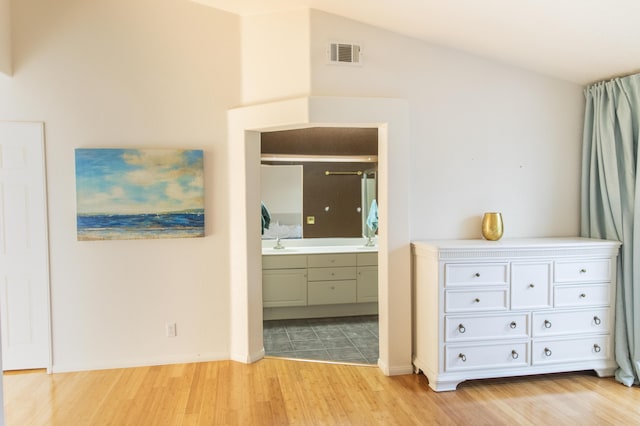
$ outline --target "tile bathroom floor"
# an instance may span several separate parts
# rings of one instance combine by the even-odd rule
[[[369,315],[365,316],[263,321],[263,332],[265,352],[267,356],[367,364],[377,364],[379,347],[378,324],[378,315]]]

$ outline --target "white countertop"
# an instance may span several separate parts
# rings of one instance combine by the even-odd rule
[[[363,238],[351,238],[347,239],[303,239],[281,240],[282,249],[273,249],[276,243],[275,240],[263,240],[262,251],[262,255],[295,255],[344,253],[363,253],[372,252],[374,253],[378,251],[377,240],[375,245],[371,247],[365,245],[367,240]]]
[[[290,247],[286,247],[282,249],[266,248],[262,247],[262,255],[291,255],[298,254],[302,255],[311,254],[322,254],[345,253],[355,253],[378,252],[378,246],[371,247],[367,247],[363,245],[359,246],[310,246]]]

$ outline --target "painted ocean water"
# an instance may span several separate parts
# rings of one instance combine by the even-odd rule
[[[204,237],[204,210],[197,210],[183,212],[139,214],[77,214],[77,237],[78,241],[127,239],[148,239]]]

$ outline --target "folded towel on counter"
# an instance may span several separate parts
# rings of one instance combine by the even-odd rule
[[[371,204],[367,218],[366,223],[369,228],[373,231],[376,231],[378,228],[378,209],[376,200],[374,199]]]
[[[267,208],[263,202],[261,202],[261,222],[262,232],[260,233],[264,234],[265,229],[269,229],[271,218],[270,214]]]

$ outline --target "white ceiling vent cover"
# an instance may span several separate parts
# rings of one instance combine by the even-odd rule
[[[360,64],[361,58],[360,50],[361,50],[360,46],[355,44],[349,43],[337,43],[331,42],[329,48],[329,62],[333,64]]]

